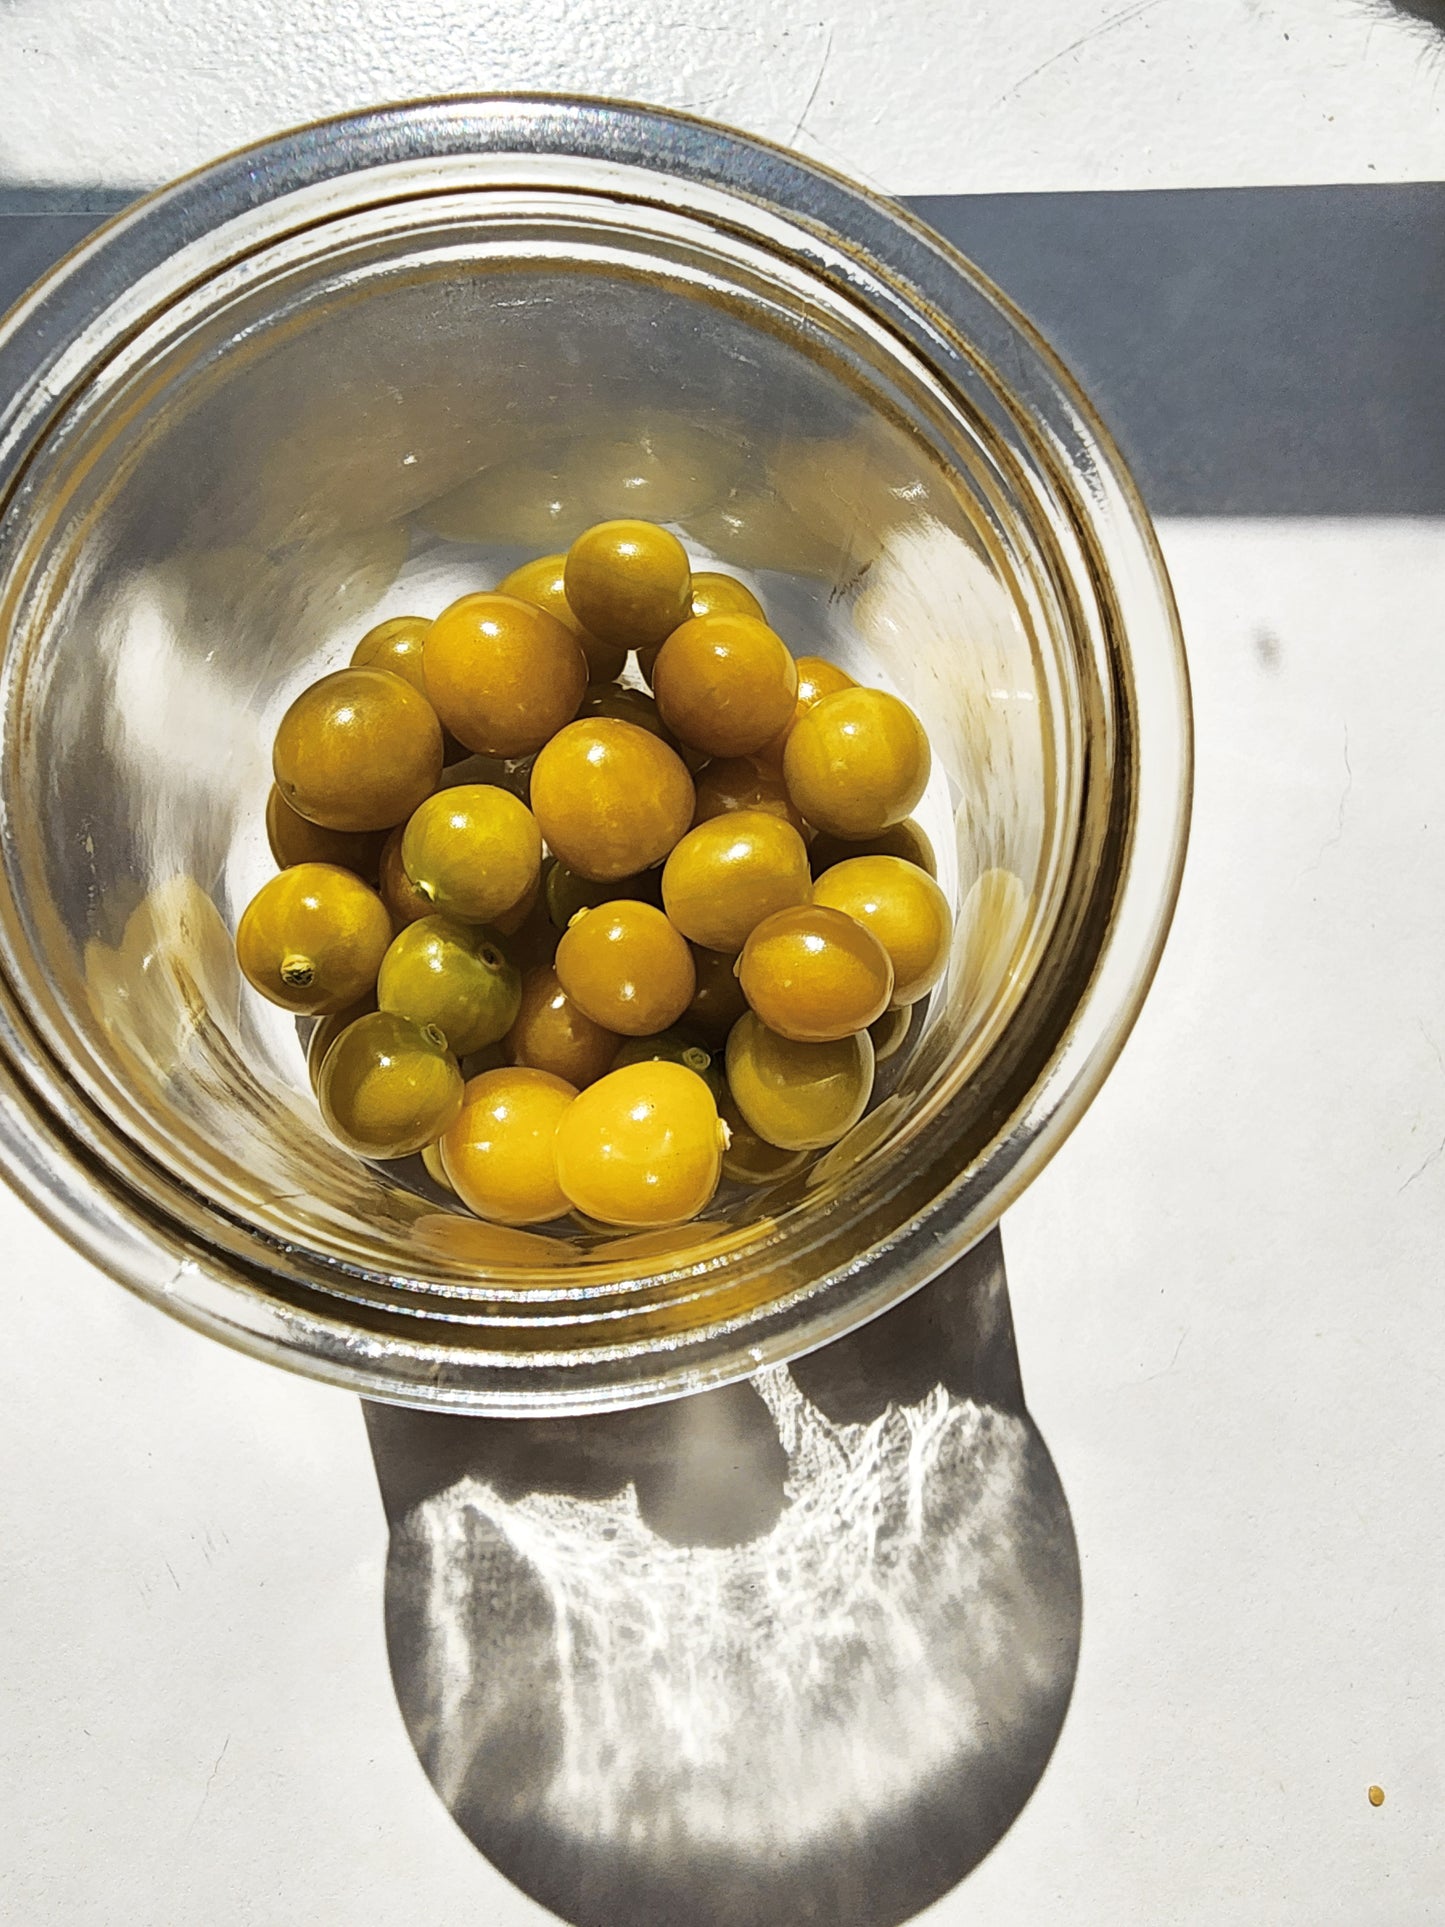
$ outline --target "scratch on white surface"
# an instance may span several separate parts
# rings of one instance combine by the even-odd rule
[[[1397,1196],[1411,1185],[1445,1153],[1445,1134],[1435,1147],[1398,1187]],[[1417,1020],[1417,1026],[1432,1051],[1441,1070],[1445,1074],[1445,1057],[1422,1021]]]
[[[1348,723],[1343,728],[1343,759],[1345,779],[1338,801],[1335,830],[1322,843],[1315,859],[1300,873],[1301,877],[1311,874],[1318,869],[1326,852],[1338,846],[1343,836],[1347,807],[1353,784],[1353,774],[1350,753]]]
[[[1336,829],[1333,836],[1324,847],[1335,847],[1342,839],[1344,827],[1346,808],[1353,784],[1353,776],[1349,748],[1349,731],[1347,723],[1343,730],[1343,758],[1345,773],[1345,782],[1339,799]]]
[[[1163,0],[1135,0],[1135,3],[1120,10],[1045,59],[1018,80],[1003,96],[1004,100],[1012,99],[1026,86],[1043,73],[1083,47],[1132,22],[1163,4]]]
[[[1403,1182],[1398,1188],[1397,1195],[1405,1190],[1445,1153],[1445,1136],[1442,1136],[1441,1141]]]
[[[1186,1325],[1181,1331],[1168,1364],[1160,1370],[1135,1381],[1136,1384],[1147,1384],[1162,1378],[1174,1370],[1177,1363],[1185,1341],[1188,1336],[1190,1327]]]
[[[211,1792],[228,1748],[232,1735],[228,1733],[206,1781],[201,1798],[187,1830],[187,1838],[195,1826],[199,1819]]]
[[[818,69],[803,109],[799,116],[790,138],[790,144],[796,143],[816,102],[826,70],[832,55],[834,40],[834,28],[829,26],[825,44]]]

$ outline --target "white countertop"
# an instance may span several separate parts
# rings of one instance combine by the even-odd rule
[[[1445,1556],[1437,1531],[1445,1432],[1445,754],[1445,521],[1170,520],[1160,527],[1190,646],[1199,744],[1193,842],[1178,917],[1154,991],[1121,1062],[1074,1138],[1004,1222],[1011,1298],[1028,1401],[1064,1480],[1082,1560],[1085,1628],[1074,1699],[1057,1750],[1029,1806],[989,1858],[924,1918],[941,1923],[1400,1926],[1445,1918],[1439,1682],[1445,1658]],[[358,1401],[234,1357],[129,1298],[3,1195],[0,1222],[10,1314],[0,1415],[0,1918],[42,1927],[111,1923],[520,1923],[554,1918],[505,1882],[455,1828],[413,1755],[391,1693],[380,1610],[387,1537]],[[1445,178],[1444,52],[1354,0],[1055,0],[1043,7],[902,4],[883,28],[859,2],[827,20],[788,4],[738,8],[725,37],[700,3],[626,9],[439,8],[414,24],[395,8],[292,9],[310,58],[262,11],[209,0],[177,27],[163,4],[25,0],[0,12],[0,68],[8,78],[0,173],[11,182],[141,182],[304,114],[447,85],[588,85],[702,106],[800,145],[906,191]]]

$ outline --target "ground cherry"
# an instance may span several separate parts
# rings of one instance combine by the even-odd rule
[[[690,825],[696,799],[692,780],[677,754],[649,730],[613,718],[601,717],[569,724],[539,754],[532,772],[531,801],[543,834],[553,852],[584,878],[597,880],[636,875],[665,858]]]
[[[691,574],[687,554],[676,537],[655,524],[638,520],[615,520],[595,525],[577,538],[567,552],[564,575],[566,597],[580,622],[595,635],[614,646],[641,649],[660,643],[690,614]]]
[[[587,687],[588,663],[575,632],[536,604],[511,595],[485,592],[462,597],[439,614],[425,640],[424,665],[427,688],[439,718],[458,740],[474,752],[506,759],[532,755],[575,715]]]
[[[286,711],[277,731],[273,759],[275,781],[286,802],[299,814],[328,828],[352,832],[385,830],[404,820],[435,787],[443,766],[442,726],[430,704],[402,677],[389,670],[362,667],[335,671],[303,691]]]
[[[380,1010],[357,1020],[333,1042],[321,1065],[317,1081],[317,1095],[328,1127],[347,1147],[366,1157],[386,1159],[413,1155],[442,1135],[461,1111],[464,1081],[440,1031]]]
[[[269,880],[248,905],[237,928],[236,957],[247,980],[267,999],[298,1015],[324,1015],[345,1010],[371,991],[391,937],[391,920],[379,896],[350,871],[329,864],[305,863],[290,867]]]
[[[437,792],[418,807],[406,824],[400,848],[406,875],[434,910],[471,922],[494,922],[524,904],[539,884],[543,838],[536,819],[526,805],[509,792],[490,785],[460,785]]]
[[[784,776],[794,804],[817,829],[847,838],[870,837],[907,817],[924,793],[930,772],[931,755],[927,736],[915,713],[895,696],[877,689],[851,688],[824,697],[793,724],[784,755]]]
[[[689,619],[669,636],[653,665],[652,687],[663,722],[682,741],[711,756],[737,757],[760,749],[774,737],[793,713],[797,692],[797,668],[784,642],[767,624],[751,616],[721,614]]]
[[[627,1037],[647,1037],[674,1024],[688,1007],[697,986],[691,952],[685,939],[659,908],[635,900],[621,899],[576,914],[558,944],[554,968],[565,991],[584,1013],[607,1029]]]
[[[810,901],[812,887],[803,837],[779,817],[755,811],[741,811],[702,822],[684,836],[668,858],[662,880],[664,905],[671,920],[692,942],[713,950],[737,953],[756,924],[776,910]]]
[[[893,1005],[907,1007],[923,998],[942,977],[950,953],[952,918],[948,902],[939,886],[919,866],[892,855],[858,857],[843,861],[821,875],[814,885],[814,903],[839,910],[873,933],[891,958],[894,972]]]
[[[366,632],[354,649],[351,660],[353,666],[387,669],[399,674],[425,698],[428,694],[423,671],[423,645],[431,624],[431,618],[404,615],[383,621]]]
[[[411,923],[396,936],[382,960],[377,981],[378,1007],[441,1030],[452,1053],[460,1058],[500,1041],[509,1031],[520,1007],[521,981],[520,974],[484,929],[436,914]]]
[[[828,1042],[865,1029],[889,1007],[895,975],[887,951],[875,935],[842,911],[813,904],[778,911],[754,927],[739,960],[739,981],[750,1006],[776,1034],[801,1042]]]
[[[402,841],[405,825],[398,825],[387,837],[382,849],[379,871],[379,891],[397,929],[435,912],[434,906],[416,887],[406,873],[402,857]]]
[[[745,615],[761,621],[766,621],[765,611],[756,596],[737,578],[722,572],[704,571],[692,573],[691,616],[696,617],[717,614]]]
[[[505,1042],[508,1058],[512,1063],[547,1071],[580,1088],[588,1086],[610,1069],[623,1040],[620,1035],[597,1024],[583,1013],[563,989],[554,969],[548,965],[536,967],[524,977],[519,1011]]]
[[[468,1081],[461,1113],[439,1142],[443,1170],[461,1201],[482,1218],[504,1225],[533,1225],[565,1214],[569,1204],[557,1180],[556,1140],[559,1123],[577,1094],[575,1087],[558,1077],[526,1067],[510,1067],[484,1073]]]
[[[707,1083],[692,1070],[671,1061],[652,1061],[615,1070],[583,1092],[571,1104],[559,1124],[556,1143],[558,1181],[572,1206],[591,1220],[608,1225],[642,1228],[685,1222],[704,1209],[717,1189],[726,1134]]]
[[[265,819],[269,846],[278,868],[285,869],[304,862],[326,863],[349,869],[369,883],[376,883],[384,837],[382,832],[352,833],[327,829],[304,818],[292,809],[274,783],[268,797]]]
[[[786,1039],[769,1030],[751,1010],[738,1021],[727,1042],[726,1065],[730,1091],[747,1124],[768,1143],[787,1150],[820,1150],[840,1140],[862,1117],[872,1090],[875,1058],[867,1031],[831,1042],[807,1043]]]

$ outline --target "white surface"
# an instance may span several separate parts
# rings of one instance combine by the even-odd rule
[[[153,183],[290,123],[396,98],[436,92],[517,88],[580,91],[651,99],[733,123],[788,143],[896,193],[1147,187],[1429,178],[1445,176],[1445,89],[1424,33],[1366,0],[891,0],[818,5],[808,0],[500,0],[432,0],[412,8],[386,0],[193,0],[10,0],[0,11],[0,65],[7,109],[0,125],[0,178]]]
[[[1075,1701],[1055,1759],[1026,1812],[981,1869],[926,1917],[944,1927],[1218,1926],[1407,1927],[1445,1917],[1438,1689],[1445,1653],[1438,1515],[1445,1350],[1438,1256],[1445,1219],[1445,757],[1445,526],[1176,525],[1164,531],[1191,644],[1201,749],[1194,843],[1175,935],[1134,1041],[1087,1121],[1004,1227],[1025,1383],[1072,1502],[1085,1574],[1084,1644]],[[455,1830],[417,1765],[392,1702],[380,1621],[385,1532],[357,1403],[232,1357],[126,1297],[0,1193],[8,1316],[0,1421],[0,1919],[30,1927],[240,1927],[543,1922]],[[918,0],[817,9],[786,0],[617,5],[617,0],[235,5],[234,0],[10,0],[0,10],[0,178],[143,184],[305,116],[432,89],[541,86],[644,95],[742,123],[898,191],[1177,186],[1445,176],[1445,86],[1423,36],[1353,0]]]
[[[1076,1136],[1005,1223],[1005,1241],[1026,1386],[1069,1493],[1083,1562],[1086,1624],[1076,1695],[1058,1751],[1033,1801],[990,1859],[924,1918],[945,1927],[1302,1923],[1306,1927],[1407,1927],[1445,1917],[1438,1684],[1445,1661],[1445,1553],[1437,1532],[1445,1329],[1438,1256],[1445,1205],[1445,930],[1444,524],[1170,524],[1163,530],[1193,655],[1200,751],[1195,837],[1175,934],[1134,1041]],[[508,1887],[456,1832],[417,1766],[393,1706],[380,1629],[384,1530],[357,1402],[228,1356],[102,1281],[6,1196],[0,1202],[10,1313],[0,1428],[0,1643],[7,1703],[0,1707],[0,1918],[43,1927],[300,1922],[365,1927],[475,1919],[510,1927],[552,1918]]]

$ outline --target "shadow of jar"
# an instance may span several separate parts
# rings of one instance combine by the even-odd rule
[[[827,1349],[733,1387],[642,1410],[568,1420],[476,1420],[368,1405],[366,1419],[391,1532],[385,1609],[393,1680],[410,1737],[435,1788],[470,1841],[512,1882],[576,1927],[802,1927],[889,1927],[955,1887],[1007,1831],[1041,1777],[1064,1718],[1076,1669],[1081,1611],[1077,1547],[1059,1477],[1023,1403],[1000,1239],[996,1231],[922,1293]]]

